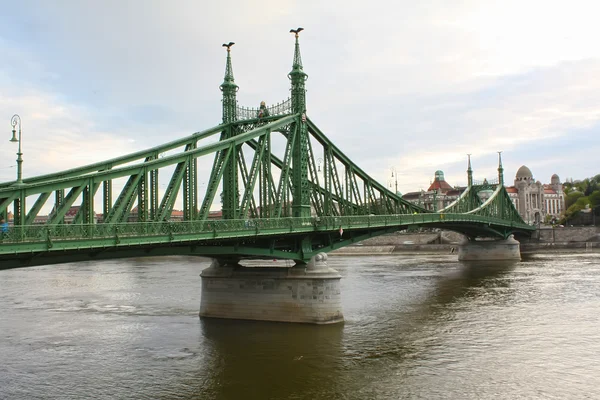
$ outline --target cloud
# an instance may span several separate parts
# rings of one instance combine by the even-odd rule
[[[14,111],[24,117],[25,173],[45,172],[121,155],[216,125],[221,121],[220,91],[226,56],[221,43],[235,40],[232,57],[240,104],[254,107],[262,100],[273,103],[287,98],[294,43],[288,29],[301,25],[306,29],[301,35],[302,57],[307,75],[308,115],[356,164],[385,184],[394,165],[401,173],[400,191],[406,192],[427,186],[436,169],[443,169],[450,184],[465,184],[466,154],[472,153],[476,174],[496,175],[497,151],[502,150],[507,177],[523,164],[530,166],[537,177],[548,177],[554,172],[579,178],[596,174],[595,166],[580,160],[600,151],[597,129],[600,119],[600,49],[595,42],[600,30],[594,19],[599,5],[590,1],[572,1],[567,5],[537,1],[477,1],[385,2],[331,1],[325,10],[318,1],[266,1],[259,4],[234,1],[209,7],[183,0],[175,7],[160,1],[106,2],[90,4],[68,2],[11,4],[0,22],[0,48],[10,61],[0,66],[0,112],[8,122]],[[15,152],[9,146],[0,146],[0,156],[12,161]],[[568,146],[569,137],[586,142],[585,147]],[[0,169],[0,178],[15,172]]]

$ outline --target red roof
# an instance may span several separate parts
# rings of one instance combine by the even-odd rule
[[[443,193],[449,190],[453,189],[446,181],[442,180],[435,180],[431,185],[428,190],[428,191],[437,190],[441,191]]]
[[[506,187],[506,191],[509,193],[518,193],[518,190],[513,186],[509,187]]]

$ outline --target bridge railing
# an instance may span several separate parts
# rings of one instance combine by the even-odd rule
[[[499,184],[499,182],[498,178],[493,178],[491,179],[485,179],[481,181],[479,180],[474,180],[473,182],[473,186],[495,186]]]
[[[270,116],[285,115],[292,113],[292,109],[291,98],[278,103],[269,106],[265,108],[266,112],[261,113],[261,108],[236,107],[236,120],[239,121],[254,119],[262,117]]]
[[[317,230],[322,231],[335,231],[340,229],[360,229],[374,227],[410,226],[419,225],[453,223],[465,223],[492,224],[499,226],[512,226],[529,230],[533,228],[525,224],[516,224],[502,219],[471,214],[428,214],[353,216],[294,218],[229,220],[214,220],[194,221],[103,224],[68,224],[55,226],[31,225],[10,227],[8,232],[0,233],[0,253],[3,244],[14,243],[34,243],[47,242],[50,248],[52,242],[74,240],[113,239],[117,245],[122,237],[136,238],[164,237],[165,242],[179,236],[188,240],[227,237],[227,233],[249,237],[261,234],[282,234],[294,232]]]

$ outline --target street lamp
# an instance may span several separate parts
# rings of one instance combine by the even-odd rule
[[[395,184],[395,193],[397,196],[398,190],[398,186],[397,171],[395,167],[391,167],[390,169],[391,173],[391,177],[394,178]]]
[[[17,184],[22,184],[22,165],[23,161],[22,156],[22,137],[21,120],[20,115],[16,114],[11,118],[12,132],[12,137],[9,142],[19,142],[17,156],[18,156],[17,160]],[[16,133],[17,133],[16,128],[18,124],[18,139]]]

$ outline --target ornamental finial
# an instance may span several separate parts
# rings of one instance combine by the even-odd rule
[[[227,52],[226,69],[225,73],[224,82],[222,86],[231,85],[231,84],[235,85],[234,80],[232,64],[231,59],[231,53],[230,55],[231,47],[236,43],[232,42],[228,42],[230,43],[224,43],[222,46],[227,48]]]
[[[300,28],[290,30],[290,33],[294,33],[295,37],[295,48],[293,64],[293,71],[300,71],[303,69],[300,50],[299,41],[299,33],[305,29],[301,27],[298,27]]]
[[[305,29],[301,27],[298,28],[294,30],[295,29],[291,29],[290,32],[290,33],[294,33],[296,38],[300,37],[299,36],[299,33]]]

